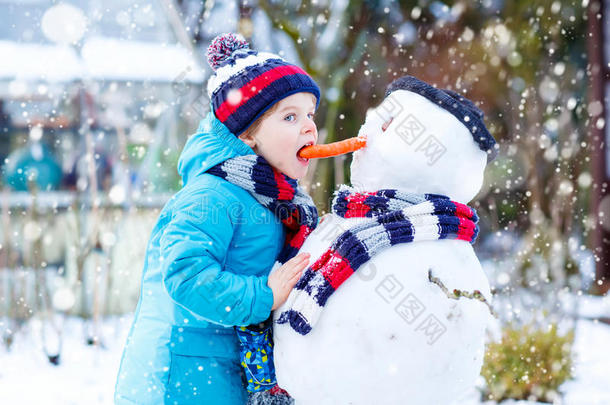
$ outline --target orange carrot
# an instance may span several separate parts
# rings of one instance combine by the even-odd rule
[[[355,151],[362,148],[366,145],[366,139],[362,137],[354,137],[347,139],[327,144],[313,145],[302,148],[297,155],[300,157],[309,159],[314,158],[322,158],[335,156],[344,154]]]

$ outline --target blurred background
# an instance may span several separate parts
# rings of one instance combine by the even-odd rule
[[[610,0],[548,1],[543,0],[411,1],[354,0],[274,1],[0,0],[0,287],[0,403],[110,403],[119,359],[137,301],[146,243],[161,207],[182,185],[175,166],[183,145],[209,110],[205,85],[211,73],[204,54],[208,44],[219,33],[240,32],[258,51],[271,51],[304,68],[320,85],[323,97],[316,118],[322,144],[356,135],[368,108],[378,106],[390,81],[407,74],[467,95],[486,113],[486,124],[501,146],[498,158],[487,167],[484,186],[472,204],[480,216],[481,233],[474,247],[492,284],[497,323],[490,331],[486,358],[477,390],[460,403],[496,403],[521,399],[525,403],[610,404],[607,386],[610,367],[610,300],[606,294],[610,286],[610,129]],[[336,185],[349,182],[350,155],[314,162],[303,182],[321,211],[327,212]]]

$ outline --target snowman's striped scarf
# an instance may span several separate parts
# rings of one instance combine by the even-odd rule
[[[401,243],[407,243],[424,240],[457,239],[473,243],[478,233],[478,217],[474,210],[466,205],[452,201],[448,197],[435,194],[412,194],[388,189],[375,192],[359,193],[346,186],[342,186],[336,194],[332,208],[333,213],[345,218],[361,217],[363,219],[338,237],[327,251],[305,271],[291,292],[286,303],[287,310],[281,313],[277,323],[288,323],[298,334],[307,335],[315,325],[328,299],[343,282],[376,254],[385,248]]]
[[[311,197],[299,187],[297,181],[277,171],[261,156],[251,154],[231,158],[211,168],[206,172],[222,178],[250,192],[258,202],[273,212],[276,218],[280,220],[288,229],[284,246],[279,255],[277,261],[283,264],[296,255],[307,237],[316,227],[318,220],[318,213]]]

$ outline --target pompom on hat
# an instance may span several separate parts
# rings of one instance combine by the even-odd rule
[[[214,72],[207,83],[207,91],[211,101],[211,107],[216,117],[234,134],[238,136],[253,122],[274,104],[290,95],[301,92],[310,92],[316,97],[316,110],[320,100],[320,89],[313,79],[301,68],[286,61],[277,55],[270,53],[260,52],[250,49],[249,45],[241,35],[229,33],[217,36],[210,44],[207,51],[207,60]]]

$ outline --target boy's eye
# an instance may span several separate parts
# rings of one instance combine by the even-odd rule
[[[292,118],[296,119],[296,114],[292,113],[287,115],[284,117],[284,120],[289,121],[295,121],[290,118]],[[310,119],[314,119],[315,115],[315,113],[309,113],[307,114]]]

